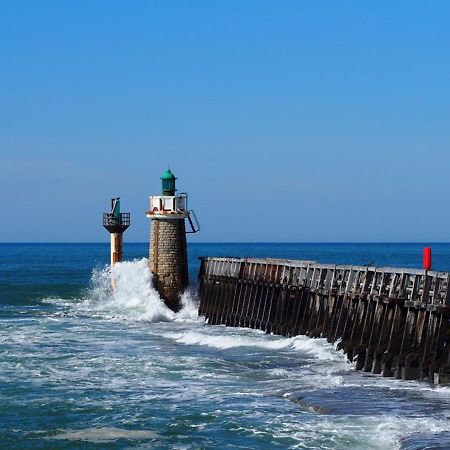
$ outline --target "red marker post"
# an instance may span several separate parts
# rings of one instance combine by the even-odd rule
[[[423,250],[423,268],[427,271],[431,270],[432,264],[432,251],[430,247],[425,247]]]

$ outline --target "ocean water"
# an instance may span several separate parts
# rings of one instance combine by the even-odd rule
[[[436,387],[424,382],[394,380],[356,371],[343,355],[324,340],[301,337],[287,338],[265,334],[260,331],[209,325],[197,317],[195,288],[199,255],[280,257],[316,260],[322,262],[421,267],[421,244],[190,244],[190,272],[193,289],[183,297],[184,307],[177,315],[167,309],[152,288],[147,263],[147,244],[125,244],[125,262],[116,266],[117,292],[110,292],[109,243],[101,244],[0,244],[0,449],[120,449],[124,448],[151,449],[254,449],[300,448],[313,449],[411,449],[450,448],[450,387]],[[435,270],[450,271],[450,244],[433,244]]]

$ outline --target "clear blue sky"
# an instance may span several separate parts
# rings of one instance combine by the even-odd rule
[[[179,180],[179,189],[187,192],[203,228],[196,241],[450,241],[450,2],[446,1],[220,1],[3,1],[0,5],[0,183],[2,194],[0,241],[108,241],[107,232],[101,227],[101,213],[109,208],[110,197],[120,194],[124,211],[131,211],[133,223],[125,238],[131,241],[148,241],[147,196],[160,192],[160,176],[169,163]]]

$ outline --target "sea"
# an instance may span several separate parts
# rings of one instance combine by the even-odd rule
[[[153,288],[147,260],[148,243],[124,243],[125,260],[113,269],[118,288],[112,293],[109,266],[109,243],[72,244],[0,244],[0,449],[418,449],[450,448],[450,387],[432,385],[422,381],[403,381],[357,371],[344,355],[323,339],[269,335],[257,330],[210,325],[197,315],[197,278],[200,256],[250,256],[314,260],[319,262],[407,267],[421,267],[422,244],[211,244],[189,244],[191,289],[183,295],[183,309],[175,314],[166,307]],[[450,244],[432,244],[434,270],[450,271]]]

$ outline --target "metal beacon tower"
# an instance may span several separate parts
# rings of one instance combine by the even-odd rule
[[[111,198],[111,211],[108,213],[103,213],[103,225],[111,235],[111,268],[117,262],[121,262],[123,259],[123,233],[130,225],[130,213],[120,213],[120,198]],[[114,280],[112,277],[112,284],[114,289]]]
[[[200,228],[194,212],[188,209],[188,195],[184,193],[176,194],[176,177],[168,168],[161,177],[162,183],[162,193],[158,196],[150,196],[150,208],[145,215],[151,219],[149,258],[150,269],[153,275],[155,287],[168,307],[175,311],[181,310],[181,296],[189,284],[186,233],[196,233]],[[187,219],[190,229],[186,232],[185,219]]]

